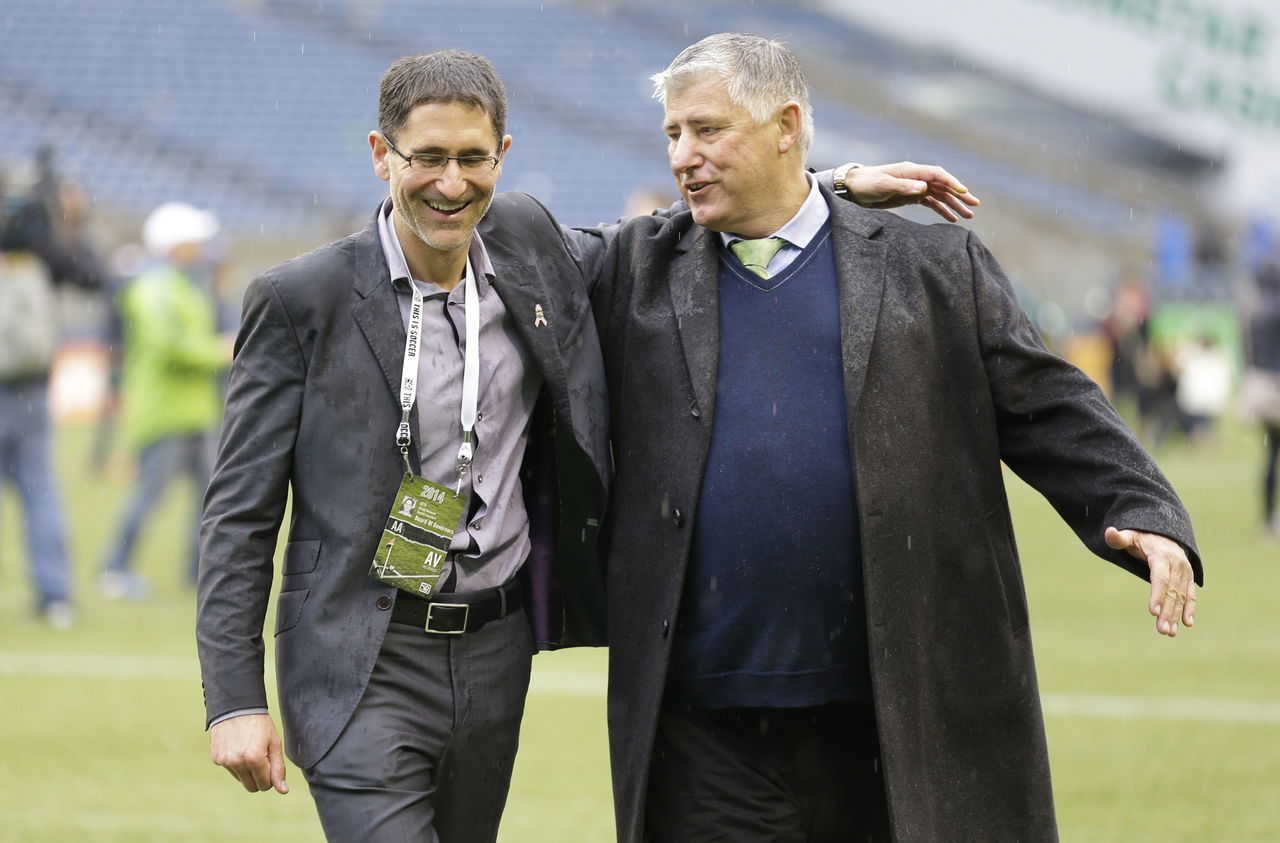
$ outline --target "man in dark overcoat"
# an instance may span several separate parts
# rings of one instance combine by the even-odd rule
[[[718,35],[690,47],[654,80],[664,107],[670,164],[689,211],[628,226],[610,245],[603,285],[593,299],[606,360],[617,481],[606,523],[610,746],[620,841],[1053,840],[1057,837],[1046,745],[1022,581],[1001,468],[1002,462],[1044,495],[1092,552],[1150,582],[1148,608],[1165,636],[1192,624],[1201,568],[1188,515],[1169,484],[1093,382],[1045,348],[997,263],[972,233],[949,225],[924,226],[837,200],[846,171],[837,170],[834,194],[805,174],[803,157],[812,132],[806,87],[795,58],[784,46],[755,36]]]

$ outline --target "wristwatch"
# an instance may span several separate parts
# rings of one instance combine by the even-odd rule
[[[846,178],[851,170],[863,166],[858,163],[846,163],[835,169],[833,175],[833,185],[834,193],[838,196],[845,199],[850,198],[848,189],[846,185]]]

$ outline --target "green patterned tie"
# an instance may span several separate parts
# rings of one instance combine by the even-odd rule
[[[761,239],[747,240],[738,240],[730,245],[730,249],[745,267],[752,272],[763,278],[770,278],[767,268],[769,262],[776,253],[785,243],[783,239],[775,237]]]

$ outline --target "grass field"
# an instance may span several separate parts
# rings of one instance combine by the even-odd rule
[[[1158,456],[1192,511],[1209,575],[1196,627],[1171,640],[1157,636],[1145,609],[1146,585],[1087,554],[1042,500],[1011,477],[1010,488],[1031,606],[1062,835],[1069,841],[1280,841],[1280,633],[1269,629],[1280,585],[1280,545],[1259,534],[1256,511],[1258,443],[1249,431],[1232,429],[1217,449],[1192,453],[1173,449]],[[92,579],[127,493],[128,466],[118,460],[103,477],[87,474],[88,430],[72,427],[59,432],[60,470],[79,590],[80,622],[71,630],[56,632],[32,620],[17,499],[8,490],[0,505],[0,841],[308,841],[322,839],[301,775],[290,766],[291,795],[248,794],[208,760],[193,635],[193,598],[180,584],[189,491],[175,490],[144,539],[139,566],[154,585],[154,599],[142,604],[101,602]],[[539,655],[502,840],[527,843],[612,840],[603,704],[605,654],[600,650]]]

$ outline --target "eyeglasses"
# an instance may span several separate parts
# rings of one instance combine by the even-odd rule
[[[412,170],[430,173],[440,173],[446,169],[450,161],[457,161],[461,172],[469,174],[484,174],[494,171],[500,162],[499,158],[487,155],[449,156],[437,153],[423,153],[405,154],[395,147],[390,140],[383,135],[382,138],[389,148],[407,162]]]

